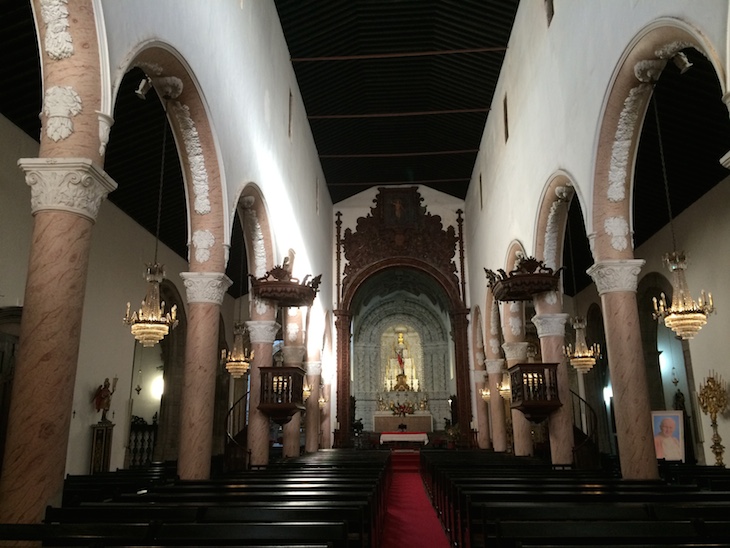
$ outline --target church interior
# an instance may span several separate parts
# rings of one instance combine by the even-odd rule
[[[0,99],[0,545],[147,546],[553,546],[730,546],[730,478],[723,459],[730,432],[724,334],[730,323],[730,219],[730,5],[724,0],[614,0],[600,3],[581,0],[226,0],[0,0],[0,37],[5,67]]]

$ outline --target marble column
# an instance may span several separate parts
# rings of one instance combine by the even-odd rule
[[[77,364],[92,228],[103,200],[117,185],[88,159],[72,158],[20,159],[20,165],[26,174],[26,182],[31,188],[31,210],[34,217],[19,345],[8,418],[8,427],[0,487],[0,522],[34,523],[42,521],[46,505],[59,505],[61,501]]]
[[[484,401],[482,397],[482,390],[489,388],[487,374],[485,370],[485,357],[483,352],[479,351],[476,355],[476,363],[474,372],[474,392],[476,399],[477,440],[477,446],[481,449],[487,449],[491,448],[491,444],[488,411],[488,402]]]
[[[305,422],[305,453],[312,453],[317,452],[319,448],[320,422],[320,414],[319,403],[322,365],[320,361],[308,361],[305,365],[307,373],[306,382],[311,388],[311,392],[309,397],[305,403],[306,407]]]
[[[269,437],[270,419],[258,409],[261,399],[261,376],[260,367],[271,367],[273,358],[273,343],[280,326],[277,322],[270,320],[258,320],[245,322],[249,333],[254,358],[251,363],[250,374],[249,420],[247,438],[247,444],[250,454],[250,466],[264,466],[268,464],[269,456]]]
[[[301,412],[297,412],[291,418],[283,427],[283,446],[282,451],[283,457],[287,458],[298,457],[300,454],[300,440],[301,422],[302,416]],[[304,357],[306,350],[304,346],[285,344],[283,348],[284,365],[289,366],[302,367]]]
[[[599,261],[587,270],[593,279],[600,295],[606,336],[607,353],[613,393],[617,437],[622,475],[624,479],[658,479],[658,467],[654,449],[649,396],[640,331],[636,294],[638,275],[645,261],[637,259]]]
[[[512,410],[511,415],[513,431],[514,452],[516,456],[532,456],[534,452],[532,437],[532,426],[523,413],[517,410]],[[508,368],[518,363],[525,363],[527,360],[527,352],[529,343],[521,341],[515,341],[513,342],[506,342],[502,345],[507,363]]]
[[[491,423],[492,445],[495,452],[508,452],[508,439],[506,427],[506,417],[504,401],[499,392],[499,388],[505,371],[505,363],[504,359],[487,359],[486,364],[487,380],[491,395],[489,402],[489,413],[491,417]]]
[[[563,349],[565,342],[565,324],[570,315],[563,313],[554,313],[552,314],[538,314],[532,318],[533,325],[535,324],[540,342],[542,359],[543,363],[558,363],[557,372],[558,394],[562,406],[552,413],[549,418],[549,427],[551,458],[552,464],[572,464],[574,443],[573,428],[572,400],[570,386],[568,364],[565,358]]]
[[[226,291],[231,284],[231,280],[223,273],[213,272],[184,272],[180,274],[185,287],[188,305],[188,318],[180,418],[181,422],[178,464],[178,474],[181,479],[209,479],[211,466],[216,375],[219,364],[218,346],[220,318],[220,308]]]

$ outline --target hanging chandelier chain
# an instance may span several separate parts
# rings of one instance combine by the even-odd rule
[[[161,166],[159,180],[158,198],[157,209],[155,250],[154,255],[154,264],[157,264],[158,260],[158,251],[160,235],[163,191],[165,164],[167,134],[167,107],[168,101],[166,97],[163,106],[163,122],[162,126],[163,132],[161,162]]]
[[[652,99],[656,125],[658,143],[662,172],[666,203],[669,217],[669,226],[672,239],[673,251],[677,251],[676,237],[673,222],[673,218],[669,190],[669,186],[665,160],[665,156],[659,120],[659,113],[656,92],[656,88]]]

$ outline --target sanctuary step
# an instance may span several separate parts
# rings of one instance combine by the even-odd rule
[[[392,470],[394,473],[413,472],[420,472],[420,452],[413,450],[393,450],[391,456]]]

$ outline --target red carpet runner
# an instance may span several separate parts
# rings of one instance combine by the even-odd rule
[[[420,476],[419,467],[419,453],[414,451],[393,452],[393,477],[388,496],[387,510],[383,534],[380,545],[381,548],[407,548],[411,547],[428,548],[449,548],[449,542],[428,496]]]

